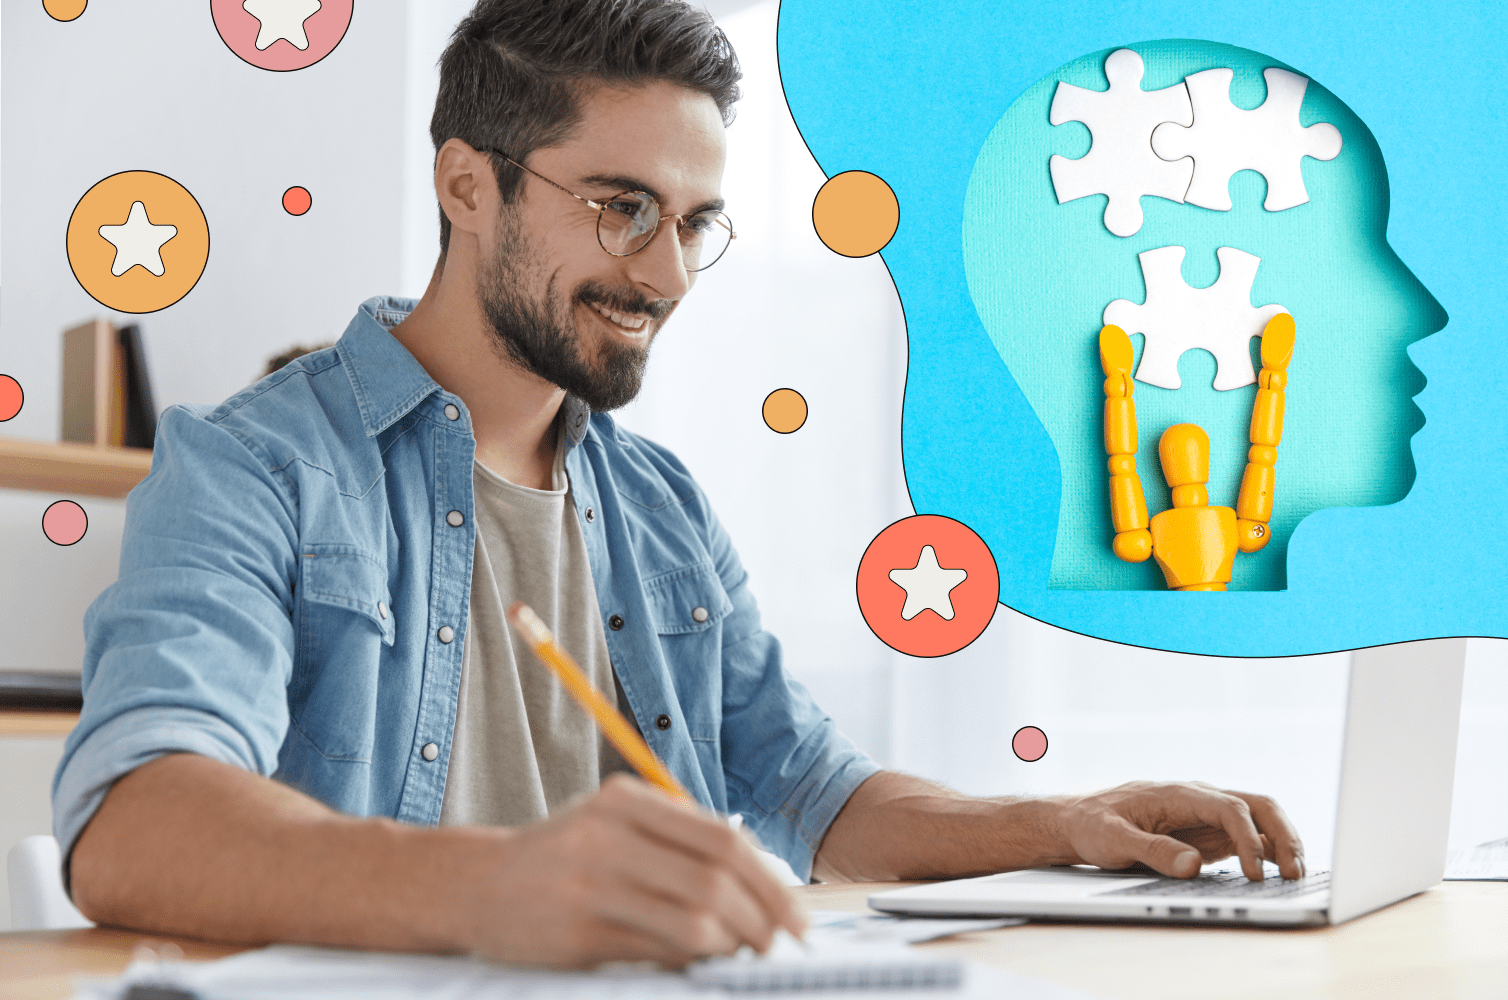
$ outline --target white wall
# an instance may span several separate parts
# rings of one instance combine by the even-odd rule
[[[0,153],[0,269],[5,284],[0,324],[0,370],[22,383],[26,405],[0,434],[44,440],[58,439],[60,330],[86,318],[111,314],[84,292],[69,270],[63,238],[76,201],[96,182],[123,169],[149,169],[169,175],[189,189],[206,213],[212,237],[208,265],[197,286],[179,304],[139,318],[159,407],[182,401],[218,402],[258,377],[267,358],[294,343],[336,339],[363,298],[395,289],[399,268],[405,3],[359,4],[347,35],[331,56],[301,72],[277,73],[256,69],[232,55],[216,33],[207,4],[138,0],[129,4],[94,3],[73,23],[54,22],[38,3],[6,2],[0,50]],[[82,499],[92,521],[88,536],[70,551],[54,547],[40,536],[41,511],[57,496],[0,493],[0,564],[27,567],[27,573],[0,575],[0,669],[77,670],[82,652],[78,621],[83,608],[114,576],[122,503]],[[281,209],[281,193],[295,183],[311,190],[314,208],[301,218]]]

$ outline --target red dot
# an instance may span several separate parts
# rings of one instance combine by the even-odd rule
[[[87,530],[87,515],[81,506],[74,501],[62,500],[55,502],[48,507],[43,516],[43,530],[47,538],[56,544],[66,546],[74,544],[83,538]]]
[[[0,375],[0,422],[6,421],[16,416],[23,404],[24,395],[20,384],[12,377],[8,375]]]
[[[282,198],[282,205],[289,214],[296,216],[301,216],[309,210],[312,204],[312,196],[306,188],[299,186],[293,186],[285,191]]]
[[[1018,730],[1013,737],[1012,748],[1017,757],[1026,762],[1033,762],[1042,758],[1047,751],[1048,741],[1044,731],[1031,725]]]

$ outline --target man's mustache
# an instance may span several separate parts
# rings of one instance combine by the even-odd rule
[[[627,289],[614,289],[589,281],[578,286],[573,295],[574,301],[584,304],[598,304],[612,311],[626,314],[647,315],[656,321],[663,320],[674,308],[675,304],[673,300],[660,299],[652,301],[641,294]]]

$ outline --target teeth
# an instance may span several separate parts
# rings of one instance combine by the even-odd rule
[[[610,319],[614,323],[627,329],[637,330],[643,327],[646,321],[645,317],[629,317],[617,312],[609,310],[598,304],[592,303],[593,308],[606,318]]]

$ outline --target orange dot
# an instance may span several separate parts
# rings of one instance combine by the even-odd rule
[[[803,396],[793,389],[781,388],[769,394],[763,404],[763,418],[767,426],[778,433],[787,434],[794,432],[804,425],[808,414],[807,404]]]
[[[83,13],[87,5],[87,0],[44,0],[43,5],[46,12],[56,20],[65,22],[74,20]]]
[[[306,188],[299,186],[293,186],[285,191],[282,198],[282,205],[289,214],[296,216],[301,216],[309,210],[312,204],[312,196]]]
[[[866,257],[883,249],[895,234],[899,220],[899,208],[896,196],[885,180],[871,173],[855,170],[838,174],[827,181],[819,191],[813,204],[813,224],[820,239],[834,252],[849,257]]]
[[[8,375],[0,375],[0,422],[9,420],[16,416],[22,407],[24,396],[21,386],[14,378]]]

